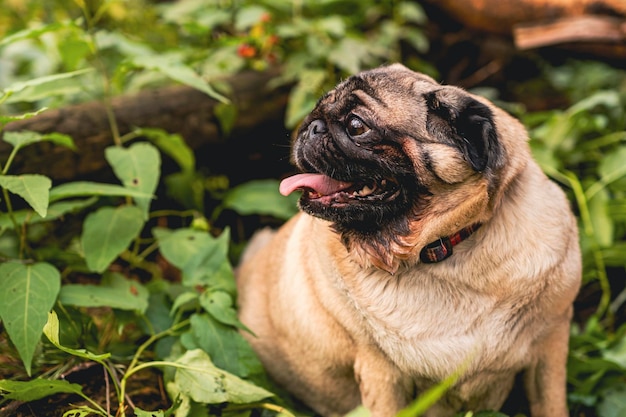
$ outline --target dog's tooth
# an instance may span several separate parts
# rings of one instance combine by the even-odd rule
[[[365,186],[359,191],[359,195],[364,196],[370,195],[372,192],[374,190],[367,186]]]

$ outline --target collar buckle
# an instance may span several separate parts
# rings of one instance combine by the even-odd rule
[[[456,233],[450,236],[445,236],[425,246],[420,253],[420,260],[424,263],[438,263],[450,257],[453,253],[453,247],[457,244],[466,239],[478,229],[481,225],[479,222],[462,229]]]

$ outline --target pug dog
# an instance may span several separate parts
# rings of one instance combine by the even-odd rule
[[[273,379],[322,416],[344,415],[362,403],[374,417],[392,417],[422,393],[449,378],[455,382],[425,415],[450,417],[460,411],[499,410],[520,373],[531,416],[566,417],[566,366],[572,306],[581,282],[581,261],[576,220],[563,191],[548,179],[530,155],[527,132],[518,120],[485,99],[457,87],[440,84],[428,76],[394,63],[351,76],[322,97],[298,130],[292,146],[292,160],[301,173],[283,180],[279,189],[284,195],[300,190],[299,213],[276,232],[265,230],[252,239],[237,272],[239,318],[254,334],[244,333]]]

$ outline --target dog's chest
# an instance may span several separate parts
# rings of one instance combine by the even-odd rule
[[[526,355],[527,347],[519,341],[520,328],[515,325],[527,321],[518,310],[515,318],[510,306],[520,301],[504,300],[428,276],[402,276],[394,277],[388,276],[380,279],[364,279],[358,287],[347,289],[346,293],[367,333],[379,346],[382,351],[403,371],[429,378],[444,378],[459,369],[475,364],[482,369],[492,367],[494,371],[518,367]],[[510,349],[515,343],[515,350]]]

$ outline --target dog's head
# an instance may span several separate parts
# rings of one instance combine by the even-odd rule
[[[304,212],[331,222],[347,247],[364,265],[371,264],[391,272],[397,269],[402,261],[414,260],[424,244],[443,236],[448,236],[469,225],[486,220],[493,205],[493,197],[502,185],[502,173],[509,155],[499,133],[496,119],[510,117],[489,103],[455,87],[440,85],[428,76],[414,72],[398,64],[363,72],[349,78],[320,99],[316,107],[303,122],[293,144],[292,156],[294,164],[304,173],[285,179],[281,185],[281,193],[287,194],[295,190],[303,190],[299,205]]]

